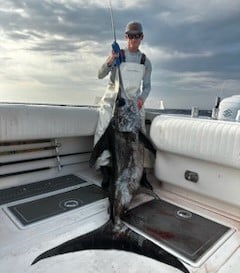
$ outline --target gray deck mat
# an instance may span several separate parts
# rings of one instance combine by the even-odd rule
[[[47,218],[66,212],[105,198],[107,196],[105,192],[99,187],[94,185],[91,185],[83,187],[77,189],[62,193],[32,201],[17,205],[9,207],[8,208],[15,216],[19,220],[24,227],[28,225]]]
[[[229,230],[229,228],[178,207],[162,200],[153,200],[130,210],[126,215],[124,219],[125,221],[150,237],[160,242],[164,245],[174,250],[189,260],[195,262],[215,243]]]
[[[25,185],[14,187],[13,187],[6,189],[0,190],[0,205],[8,203],[37,195],[69,187],[84,183],[87,182],[74,175],[67,175],[65,176],[59,177],[42,181]]]

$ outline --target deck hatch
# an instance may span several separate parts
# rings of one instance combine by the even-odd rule
[[[162,200],[153,200],[132,209],[125,216],[124,220],[129,226],[134,228],[135,231],[139,231],[150,239],[152,238],[155,242],[158,242],[177,253],[188,261],[195,263],[226,233],[230,230],[230,228],[212,221]]]
[[[0,190],[0,205],[16,201],[34,196],[62,189],[79,185],[87,182],[82,179],[74,175],[65,175],[67,176],[63,176],[42,181],[19,186],[13,187],[6,189]]]
[[[8,210],[17,218],[21,225],[26,226],[34,223],[48,218],[86,205],[100,200],[106,198],[106,193],[99,187],[95,185],[88,185],[90,186],[81,187],[77,189],[54,195],[28,202],[8,207]]]

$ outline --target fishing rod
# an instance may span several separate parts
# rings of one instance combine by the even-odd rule
[[[121,95],[121,89],[122,91],[124,90],[122,78],[120,69],[121,59],[121,52],[118,42],[117,44],[115,23],[114,19],[112,6],[111,1],[112,0],[109,0],[109,5],[111,20],[112,29],[113,37],[112,50],[119,56],[115,59],[114,64],[114,66],[116,66],[118,76],[119,86],[118,94],[116,100],[117,101],[121,100],[122,102]],[[115,109],[115,106],[116,102],[115,102],[114,107]]]
[[[116,36],[115,25],[113,16],[113,12],[111,2],[111,0],[109,0],[109,6],[111,19],[112,29],[113,34],[114,42],[116,42]]]
[[[115,66],[119,66],[121,62],[120,63],[120,48],[118,42],[117,44],[116,35],[115,24],[113,15],[113,11],[112,7],[111,0],[109,0],[109,6],[111,21],[113,35],[113,39],[114,41],[112,45],[112,47],[113,51],[117,54],[119,54],[119,55],[118,59],[117,57],[115,61]]]
[[[121,77],[120,64],[121,63],[120,56],[120,48],[118,42],[117,44],[116,35],[115,24],[113,15],[113,11],[111,3],[111,0],[109,0],[109,5],[111,20],[112,29],[113,37],[112,49],[117,55],[118,53],[118,58],[116,58],[114,62],[114,66],[116,67],[116,75],[118,75],[118,79],[115,78],[115,84],[118,80],[119,86],[119,88],[114,102],[112,114],[115,113],[116,109],[116,104],[119,105],[119,101],[123,101],[121,99],[121,91],[123,90],[122,75]],[[115,218],[116,214],[115,209],[115,204],[113,203],[117,202],[116,198],[115,197],[116,186],[115,181],[111,184],[111,186],[109,190],[110,194],[109,198],[110,206],[110,218],[115,225],[116,221]]]

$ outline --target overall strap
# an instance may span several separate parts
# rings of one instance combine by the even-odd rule
[[[142,54],[140,64],[141,64],[145,65],[146,57],[146,56],[143,52]]]
[[[121,62],[126,62],[126,58],[124,49],[121,49],[120,52],[120,58]],[[141,64],[145,65],[146,57],[146,56],[143,52],[142,54],[140,64]]]

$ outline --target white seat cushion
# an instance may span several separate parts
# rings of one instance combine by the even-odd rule
[[[10,141],[30,139],[37,139],[65,137],[80,136],[88,136],[94,134],[98,117],[98,113],[97,109],[86,107],[59,106],[43,105],[34,105],[2,104],[0,107],[0,141]]]
[[[174,116],[160,115],[155,117],[152,123],[150,133],[151,138],[156,146],[158,150],[183,155],[190,157],[204,160],[240,169],[240,123],[198,118],[194,118],[179,116]]]

